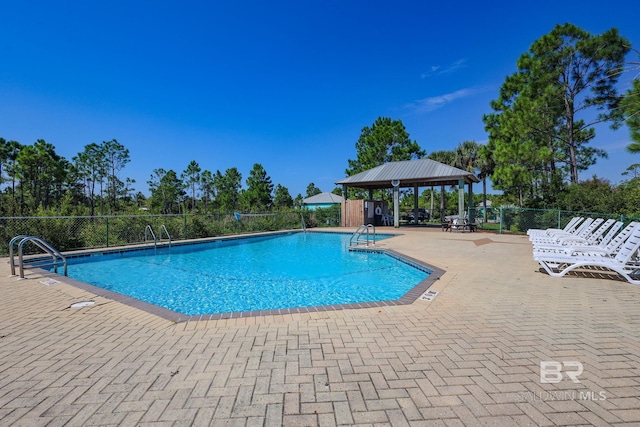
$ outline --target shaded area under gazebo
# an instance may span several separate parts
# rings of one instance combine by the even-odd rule
[[[413,188],[414,198],[414,220],[417,224],[418,217],[417,213],[419,196],[418,191],[420,187],[431,187],[440,186],[444,192],[444,186],[457,186],[459,195],[458,202],[458,215],[463,218],[465,212],[464,199],[464,184],[468,185],[468,200],[472,201],[473,190],[472,185],[481,181],[474,174],[430,159],[419,159],[406,161],[390,162],[384,164],[336,182],[337,186],[342,184],[345,200],[342,205],[342,226],[358,226],[364,223],[352,224],[354,219],[349,217],[346,211],[347,187],[358,188],[370,191],[368,202],[374,203],[375,209],[379,209],[373,198],[373,191],[377,189],[393,189],[393,227],[399,227],[399,188]],[[440,217],[444,221],[443,207],[441,201]],[[367,213],[363,211],[362,220],[364,221]],[[470,213],[469,221],[473,221]]]

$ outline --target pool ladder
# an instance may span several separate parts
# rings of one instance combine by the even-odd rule
[[[9,252],[11,273],[12,277],[16,275],[14,257],[14,246],[17,241],[18,249],[18,260],[19,274],[20,278],[24,278],[24,265],[23,248],[26,243],[31,242],[41,249],[49,254],[52,258],[51,262],[42,264],[38,263],[34,260],[33,264],[39,267],[43,267],[51,265],[54,269],[54,272],[57,273],[58,261],[62,262],[63,268],[63,274],[67,277],[67,261],[65,256],[57,249],[40,237],[36,236],[22,235],[18,235],[11,240],[9,244]]]
[[[154,245],[154,249],[157,249],[157,245],[158,241],[162,242],[162,236],[164,231],[168,239],[169,247],[171,247],[172,241],[171,236],[164,224],[162,224],[157,238],[150,224],[145,227],[145,233],[144,240],[146,244],[149,240],[150,242],[149,235],[153,238]]]
[[[369,224],[365,225],[363,224],[358,227],[350,239],[349,246],[355,246],[361,244],[365,244],[368,246],[370,241],[370,237],[373,244],[375,244],[376,238],[376,233],[374,224]],[[372,230],[372,237],[370,234],[370,230]]]

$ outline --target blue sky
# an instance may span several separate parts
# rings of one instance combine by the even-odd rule
[[[370,1],[132,1],[27,1],[0,2],[2,20],[0,82],[0,137],[29,145],[41,138],[54,145],[58,154],[70,159],[90,143],[116,139],[130,150],[131,160],[120,176],[135,178],[137,189],[148,193],[147,182],[154,168],[174,169],[179,175],[192,159],[213,172],[237,166],[245,181],[254,163],[261,163],[275,184],[283,184],[294,197],[312,182],[323,191],[331,191],[343,176],[349,160],[356,157],[355,145],[363,127],[371,125],[379,115],[402,120],[411,137],[428,152],[453,149],[463,140],[487,141],[482,120],[506,76],[516,71],[516,60],[536,40],[559,23],[570,22],[596,35],[614,26],[636,47],[640,48],[637,1],[626,0],[589,7],[585,1],[492,2]],[[630,136],[626,127],[614,132],[602,127],[592,144],[607,151],[610,157],[580,175],[583,180],[595,174],[616,183],[623,179],[621,172],[640,159],[624,152]],[[625,91],[637,71],[624,75],[619,86]]]

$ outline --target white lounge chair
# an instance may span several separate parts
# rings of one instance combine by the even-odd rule
[[[591,247],[605,249],[616,235],[621,231],[623,225],[623,221],[614,221],[614,225],[610,226],[605,223],[600,227],[586,239],[578,239],[580,238],[562,240],[557,243],[534,244],[533,248],[534,252],[559,250],[564,251],[568,248],[583,247]],[[602,235],[607,229],[608,231],[606,234]]]
[[[621,221],[616,221],[614,224],[605,235],[601,237],[597,245],[600,246],[604,247],[610,243],[616,234],[620,232],[624,223]]]
[[[529,236],[530,241],[542,238],[549,238],[556,239],[565,236],[574,236],[579,235],[588,227],[593,223],[594,219],[592,218],[586,218],[578,225],[568,231],[560,230],[555,230],[551,229],[543,236],[537,236],[535,235]]]
[[[575,235],[571,234],[567,235],[563,234],[556,237],[548,237],[544,238],[540,237],[531,238],[534,247],[542,245],[552,245],[557,244],[562,245],[575,244],[586,245],[597,244],[600,237],[616,222],[613,218],[606,221],[600,218],[593,221],[589,226],[585,228],[579,233]]]
[[[616,255],[612,257],[608,254],[600,253],[585,254],[579,253],[572,255],[553,253],[538,254],[535,258],[550,276],[561,277],[565,275],[569,272],[578,269],[597,270],[601,271],[604,269],[618,273],[630,283],[640,285],[640,261],[637,257],[637,253],[640,248],[640,225],[636,224],[629,236],[623,243]]]
[[[638,222],[631,222],[621,231],[617,232],[620,226],[614,226],[598,245],[550,245],[534,247],[533,254],[535,260],[539,254],[551,253],[571,255],[574,254],[603,254],[612,257],[616,255],[622,245],[629,237],[636,227],[640,225]]]
[[[573,217],[567,224],[563,229],[550,228],[546,229],[531,229],[527,230],[527,235],[531,236],[534,235],[547,235],[555,231],[559,231],[570,232],[575,229],[580,222],[585,218],[581,217]]]

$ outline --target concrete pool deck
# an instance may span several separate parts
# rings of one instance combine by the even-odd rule
[[[560,425],[640,425],[640,287],[619,280],[571,276],[557,279],[538,271],[527,237],[480,233],[446,233],[434,228],[400,228],[402,234],[377,244],[446,270],[431,288],[439,292],[435,299],[406,305],[176,323],[64,283],[45,284],[53,275],[42,276],[29,269],[26,281],[10,276],[6,257],[0,260],[0,425],[51,426],[129,425],[136,426],[223,425],[244,426],[387,425],[391,426]],[[92,300],[96,304],[81,308],[69,308],[73,303]]]

